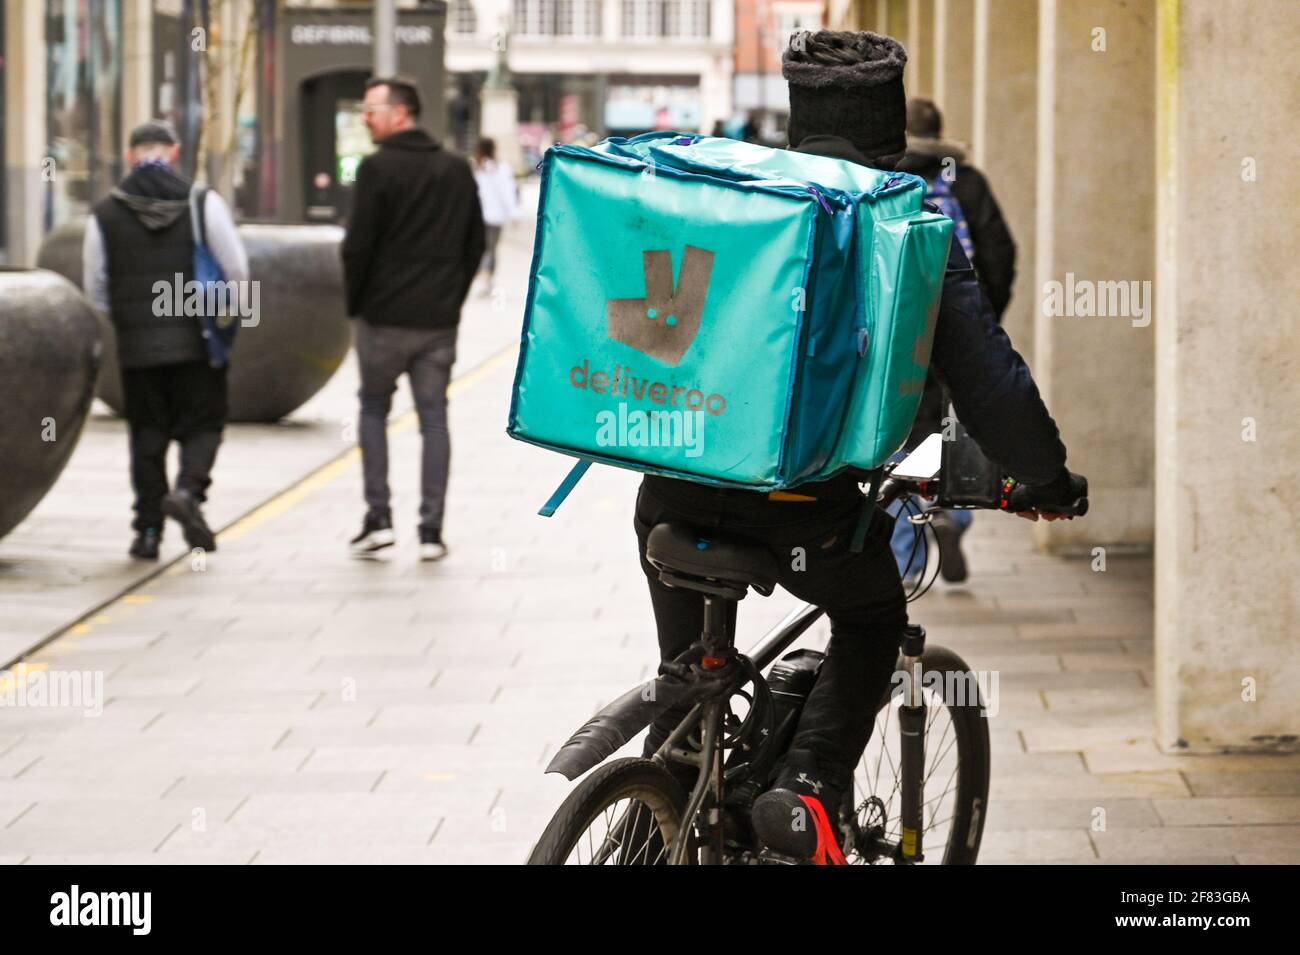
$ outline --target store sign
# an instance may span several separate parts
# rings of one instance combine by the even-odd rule
[[[297,46],[371,46],[372,34],[369,25],[323,24],[295,24],[290,31],[290,42]],[[432,46],[434,41],[433,27],[426,25],[398,25],[394,32],[399,45],[414,46]]]

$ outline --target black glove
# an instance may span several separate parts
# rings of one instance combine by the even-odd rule
[[[1012,512],[1034,510],[1065,514],[1072,516],[1083,516],[1088,511],[1088,483],[1086,477],[1063,470],[1050,484],[1034,486],[1016,485],[1006,497],[1005,509]]]

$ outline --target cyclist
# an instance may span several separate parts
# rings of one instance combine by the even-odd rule
[[[863,509],[862,474],[845,473],[830,479],[770,493],[725,489],[649,475],[642,479],[634,521],[656,620],[662,660],[672,660],[686,650],[703,629],[703,603],[700,594],[666,587],[645,558],[647,536],[655,523],[677,521],[762,543],[775,552],[783,572],[778,582],[794,596],[825,608],[832,629],[825,659],[804,709],[792,744],[769,789],[753,802],[752,817],[757,835],[770,849],[824,865],[843,861],[833,823],[874,725],[876,704],[888,690],[907,613],[899,571],[890,548],[891,518],[874,508],[864,545],[856,551],[851,543]],[[984,451],[1023,486],[1019,491],[1029,519],[1060,517],[1054,511],[1078,498],[1082,480],[1065,469],[1066,450],[1026,366],[996,322],[961,244],[952,240],[932,349],[932,368],[951,393],[957,413]],[[821,31],[796,35],[782,58],[790,95],[789,139],[792,149],[892,170],[905,152],[906,102],[902,77],[907,52],[895,39],[871,33]],[[651,729],[644,752],[650,756],[685,713],[676,709],[661,716]]]

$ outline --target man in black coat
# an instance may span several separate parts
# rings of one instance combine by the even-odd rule
[[[999,323],[1010,299],[1015,275],[1016,246],[986,178],[978,169],[966,162],[965,147],[943,138],[942,114],[932,100],[911,97],[907,104],[907,150],[896,168],[925,178],[934,192],[934,184],[941,176],[962,211],[968,231],[970,248],[962,244],[973,264],[981,286],[988,298]]]
[[[889,688],[908,612],[899,574],[890,549],[891,522],[876,510],[860,553],[851,544],[863,512],[862,475],[845,472],[831,479],[799,485],[793,494],[724,489],[649,474],[643,478],[633,518],[658,630],[661,660],[673,661],[703,630],[703,602],[700,593],[666,586],[645,557],[648,533],[659,522],[676,521],[769,547],[783,571],[777,583],[796,596],[826,609],[832,630],[827,652],[773,785],[753,804],[753,825],[767,846],[792,856],[815,861],[843,861],[831,826],[873,729],[876,705]],[[1081,495],[1082,480],[1065,469],[1066,450],[1027,368],[997,323],[961,244],[953,238],[933,340],[932,366],[950,389],[961,418],[982,448],[1025,486],[1030,519],[1054,519]],[[803,35],[784,53],[783,74],[790,84],[790,142],[796,151],[839,158],[882,169],[894,169],[905,149],[905,104],[902,75],[907,53],[896,40],[874,34],[824,31]],[[645,745],[647,754],[654,752],[685,713],[671,710],[654,722]],[[807,562],[793,570],[790,556],[794,547],[802,548]]]
[[[90,301],[110,316],[115,331],[129,433],[136,536],[128,553],[139,559],[157,560],[165,515],[179,521],[188,546],[214,551],[215,538],[202,512],[227,414],[227,365],[212,366],[198,316],[171,306],[185,296],[193,277],[194,247],[190,206],[191,184],[175,171],[180,149],[175,133],[163,122],[147,122],[131,131],[127,161],[131,171],[109,195],[95,204],[87,222],[83,250],[83,286]],[[227,205],[214,190],[205,191],[200,209],[205,242],[231,284],[248,281],[248,260]],[[174,490],[169,493],[165,459],[171,440],[180,443],[180,467]]]
[[[416,124],[422,107],[415,83],[396,77],[369,81],[363,105],[363,120],[379,150],[362,161],[358,169],[350,221],[342,247],[348,314],[357,317],[355,338],[361,377],[359,433],[367,510],[361,533],[350,542],[355,555],[368,557],[395,542],[389,500],[386,423],[398,377],[407,372],[418,413],[423,444],[419,535],[421,559],[436,560],[446,554],[442,531],[450,447],[446,415],[446,391],[453,363],[460,312],[485,249],[485,231],[473,172],[467,160],[449,152]]]
[[[1016,246],[985,176],[967,162],[964,146],[943,138],[942,114],[933,101],[917,97],[907,100],[907,151],[896,168],[925,178],[929,197],[939,205],[940,211],[954,219],[956,237],[973,264],[981,287],[989,301],[998,324],[1009,302],[1015,275]],[[967,567],[959,541],[972,522],[972,512],[936,510],[930,519],[940,551],[941,574],[950,582],[960,582],[967,578]],[[946,412],[942,389],[934,375],[929,373],[913,429],[904,447],[913,449],[930,434],[942,430]],[[925,570],[926,548],[916,544],[912,526],[903,521],[897,523],[892,545],[905,581],[915,581]]]

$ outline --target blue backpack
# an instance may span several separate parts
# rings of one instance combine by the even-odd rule
[[[927,182],[927,198],[935,204],[943,214],[953,221],[953,232],[968,258],[973,262],[975,250],[969,227],[962,208],[951,187],[951,183],[942,172]]]
[[[204,307],[199,319],[211,367],[220,368],[228,362],[239,325],[236,291],[227,286],[224,271],[207,245],[204,207],[208,190],[195,184],[191,189],[189,197],[193,247],[193,279],[204,291]],[[215,308],[209,309],[209,302]]]

